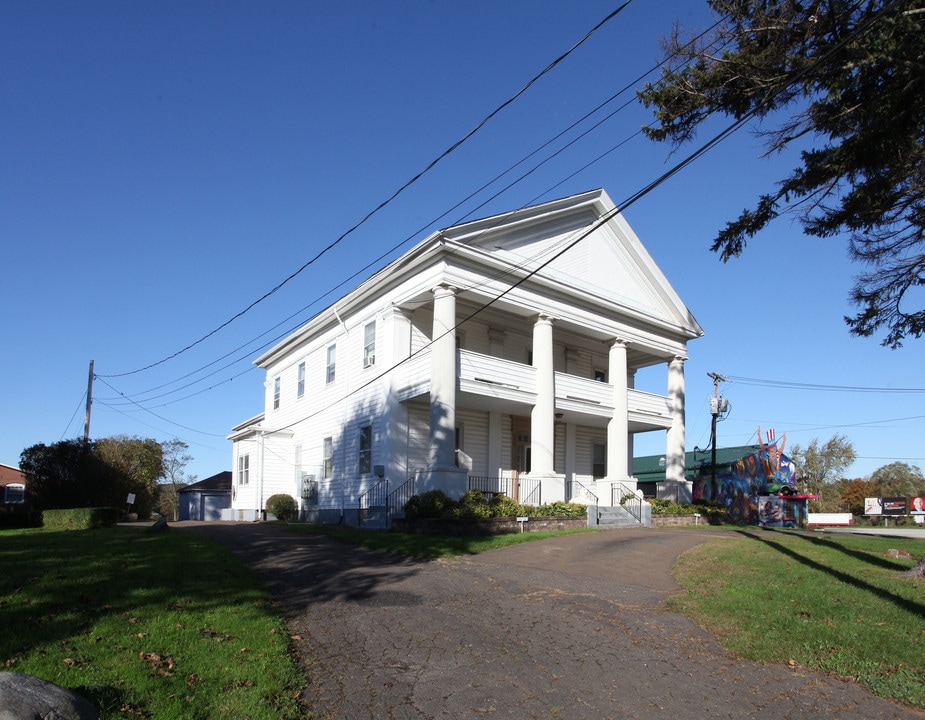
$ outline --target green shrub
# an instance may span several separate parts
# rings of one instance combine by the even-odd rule
[[[419,495],[413,496],[405,506],[405,513],[408,520],[420,518],[436,518],[447,517],[446,513],[452,513],[456,506],[456,502],[450,499],[446,494],[439,490],[432,490]]]
[[[524,515],[522,506],[507,495],[499,494],[493,497],[489,504],[491,513],[491,517],[515,517]]]
[[[464,493],[461,497],[453,510],[452,516],[463,519],[482,519],[492,517],[491,507],[483,492],[475,489],[471,489]]]
[[[542,517],[583,517],[587,516],[587,506],[582,504],[559,501],[542,505],[534,509],[533,516]]]
[[[285,520],[296,515],[298,508],[296,501],[289,494],[276,494],[269,497],[266,502],[266,508],[267,512],[280,519]]]
[[[47,510],[42,513],[43,524],[46,529],[53,530],[80,530],[115,526],[121,512],[115,508],[73,508],[71,509],[61,509]]]

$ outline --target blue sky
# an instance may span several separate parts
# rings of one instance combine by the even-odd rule
[[[635,134],[650,117],[635,101],[515,183],[528,170],[634,96],[628,93],[470,200],[470,196],[657,64],[659,40],[675,22],[703,28],[711,22],[705,1],[636,0],[410,187],[271,296],[204,340],[197,342],[256,301],[379,206],[618,7],[619,2],[401,0],[394,2],[53,2],[0,4],[0,153],[0,234],[3,251],[3,353],[0,364],[4,418],[0,462],[16,465],[24,447],[81,436],[89,361],[96,361],[91,436],[123,434],[187,441],[194,459],[187,470],[201,478],[231,467],[230,427],[262,411],[264,377],[251,363],[260,352],[370,274],[349,278],[395,245],[402,252],[434,230],[457,222],[603,186],[619,205],[686,155]],[[743,258],[724,264],[707,249],[715,232],[795,164],[791,156],[761,160],[759,140],[742,131],[628,208],[624,215],[707,333],[688,347],[687,380],[688,449],[709,444],[711,371],[734,379],[720,386],[732,409],[719,426],[719,445],[754,443],[757,425],[788,434],[788,445],[845,434],[860,456],[849,474],[860,477],[895,459],[923,466],[922,340],[890,352],[875,339],[852,338],[841,318],[854,311],[847,298],[858,267],[848,261],[845,239],[806,239],[792,218],[781,218],[751,243]],[[665,438],[652,434],[636,439],[637,455],[663,452]],[[664,393],[665,370],[640,376],[640,387]]]

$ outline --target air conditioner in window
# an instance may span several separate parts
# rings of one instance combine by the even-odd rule
[[[375,364],[375,354],[371,354],[366,356],[364,363],[364,367],[369,367]]]

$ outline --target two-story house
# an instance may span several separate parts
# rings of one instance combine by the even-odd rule
[[[668,495],[690,498],[690,484],[685,481],[684,365],[688,341],[703,335],[702,330],[605,192],[598,190],[451,227],[435,233],[368,279],[254,362],[267,373],[264,412],[232,428],[234,480],[232,518],[261,518],[268,496],[286,492],[299,500],[304,518],[356,524],[364,496],[376,487],[405,497],[434,488],[456,498],[471,487],[508,494],[530,504],[595,497],[601,505],[617,504],[621,495],[636,490],[630,470],[635,433],[664,432]],[[658,392],[635,389],[637,371],[661,367]]]

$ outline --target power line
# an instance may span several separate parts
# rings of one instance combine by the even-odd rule
[[[901,394],[920,393],[925,393],[925,388],[904,388],[874,387],[835,385],[772,380],[734,376],[729,376],[730,380],[739,384],[787,389],[838,392],[883,393],[897,393]]]
[[[629,5],[632,0],[626,0],[619,7],[610,13],[589,31],[576,43],[525,84],[522,88],[486,116],[471,130],[448,148],[386,199],[380,203],[358,222],[343,233],[295,271],[269,291],[224,322],[187,346],[149,365],[130,371],[102,376],[112,378],[133,375],[160,365],[195,347],[227,326],[273,295],[389,204],[403,192],[473,136],[495,116],[522,95],[540,79],[563,61],[590,38],[597,31]]]
[[[214,373],[175,389],[150,398],[140,397],[190,377],[208,368],[263,337],[289,320],[309,309],[334,292],[375,266],[429,228],[434,226],[444,218],[535,155],[583,123],[618,98],[635,87],[641,81],[668,63],[688,46],[692,45],[718,25],[718,21],[631,81],[615,93],[551,138],[496,175],[492,179],[397,243],[348,277],[319,296],[308,304],[268,330],[215,360],[180,377],[144,391],[121,397],[147,402],[174,394],[214,375]],[[624,110],[635,101],[634,97],[536,164],[453,223],[460,224],[467,218],[517,184]],[[530,205],[616,150],[643,132],[638,130],[541,193],[525,204]],[[258,347],[255,351],[263,350],[295,331],[300,326],[313,319],[310,317]],[[239,377],[242,372],[210,387],[210,389]],[[171,401],[165,404],[182,401],[200,393],[201,391]],[[240,358],[216,372],[227,368],[244,358]]]

